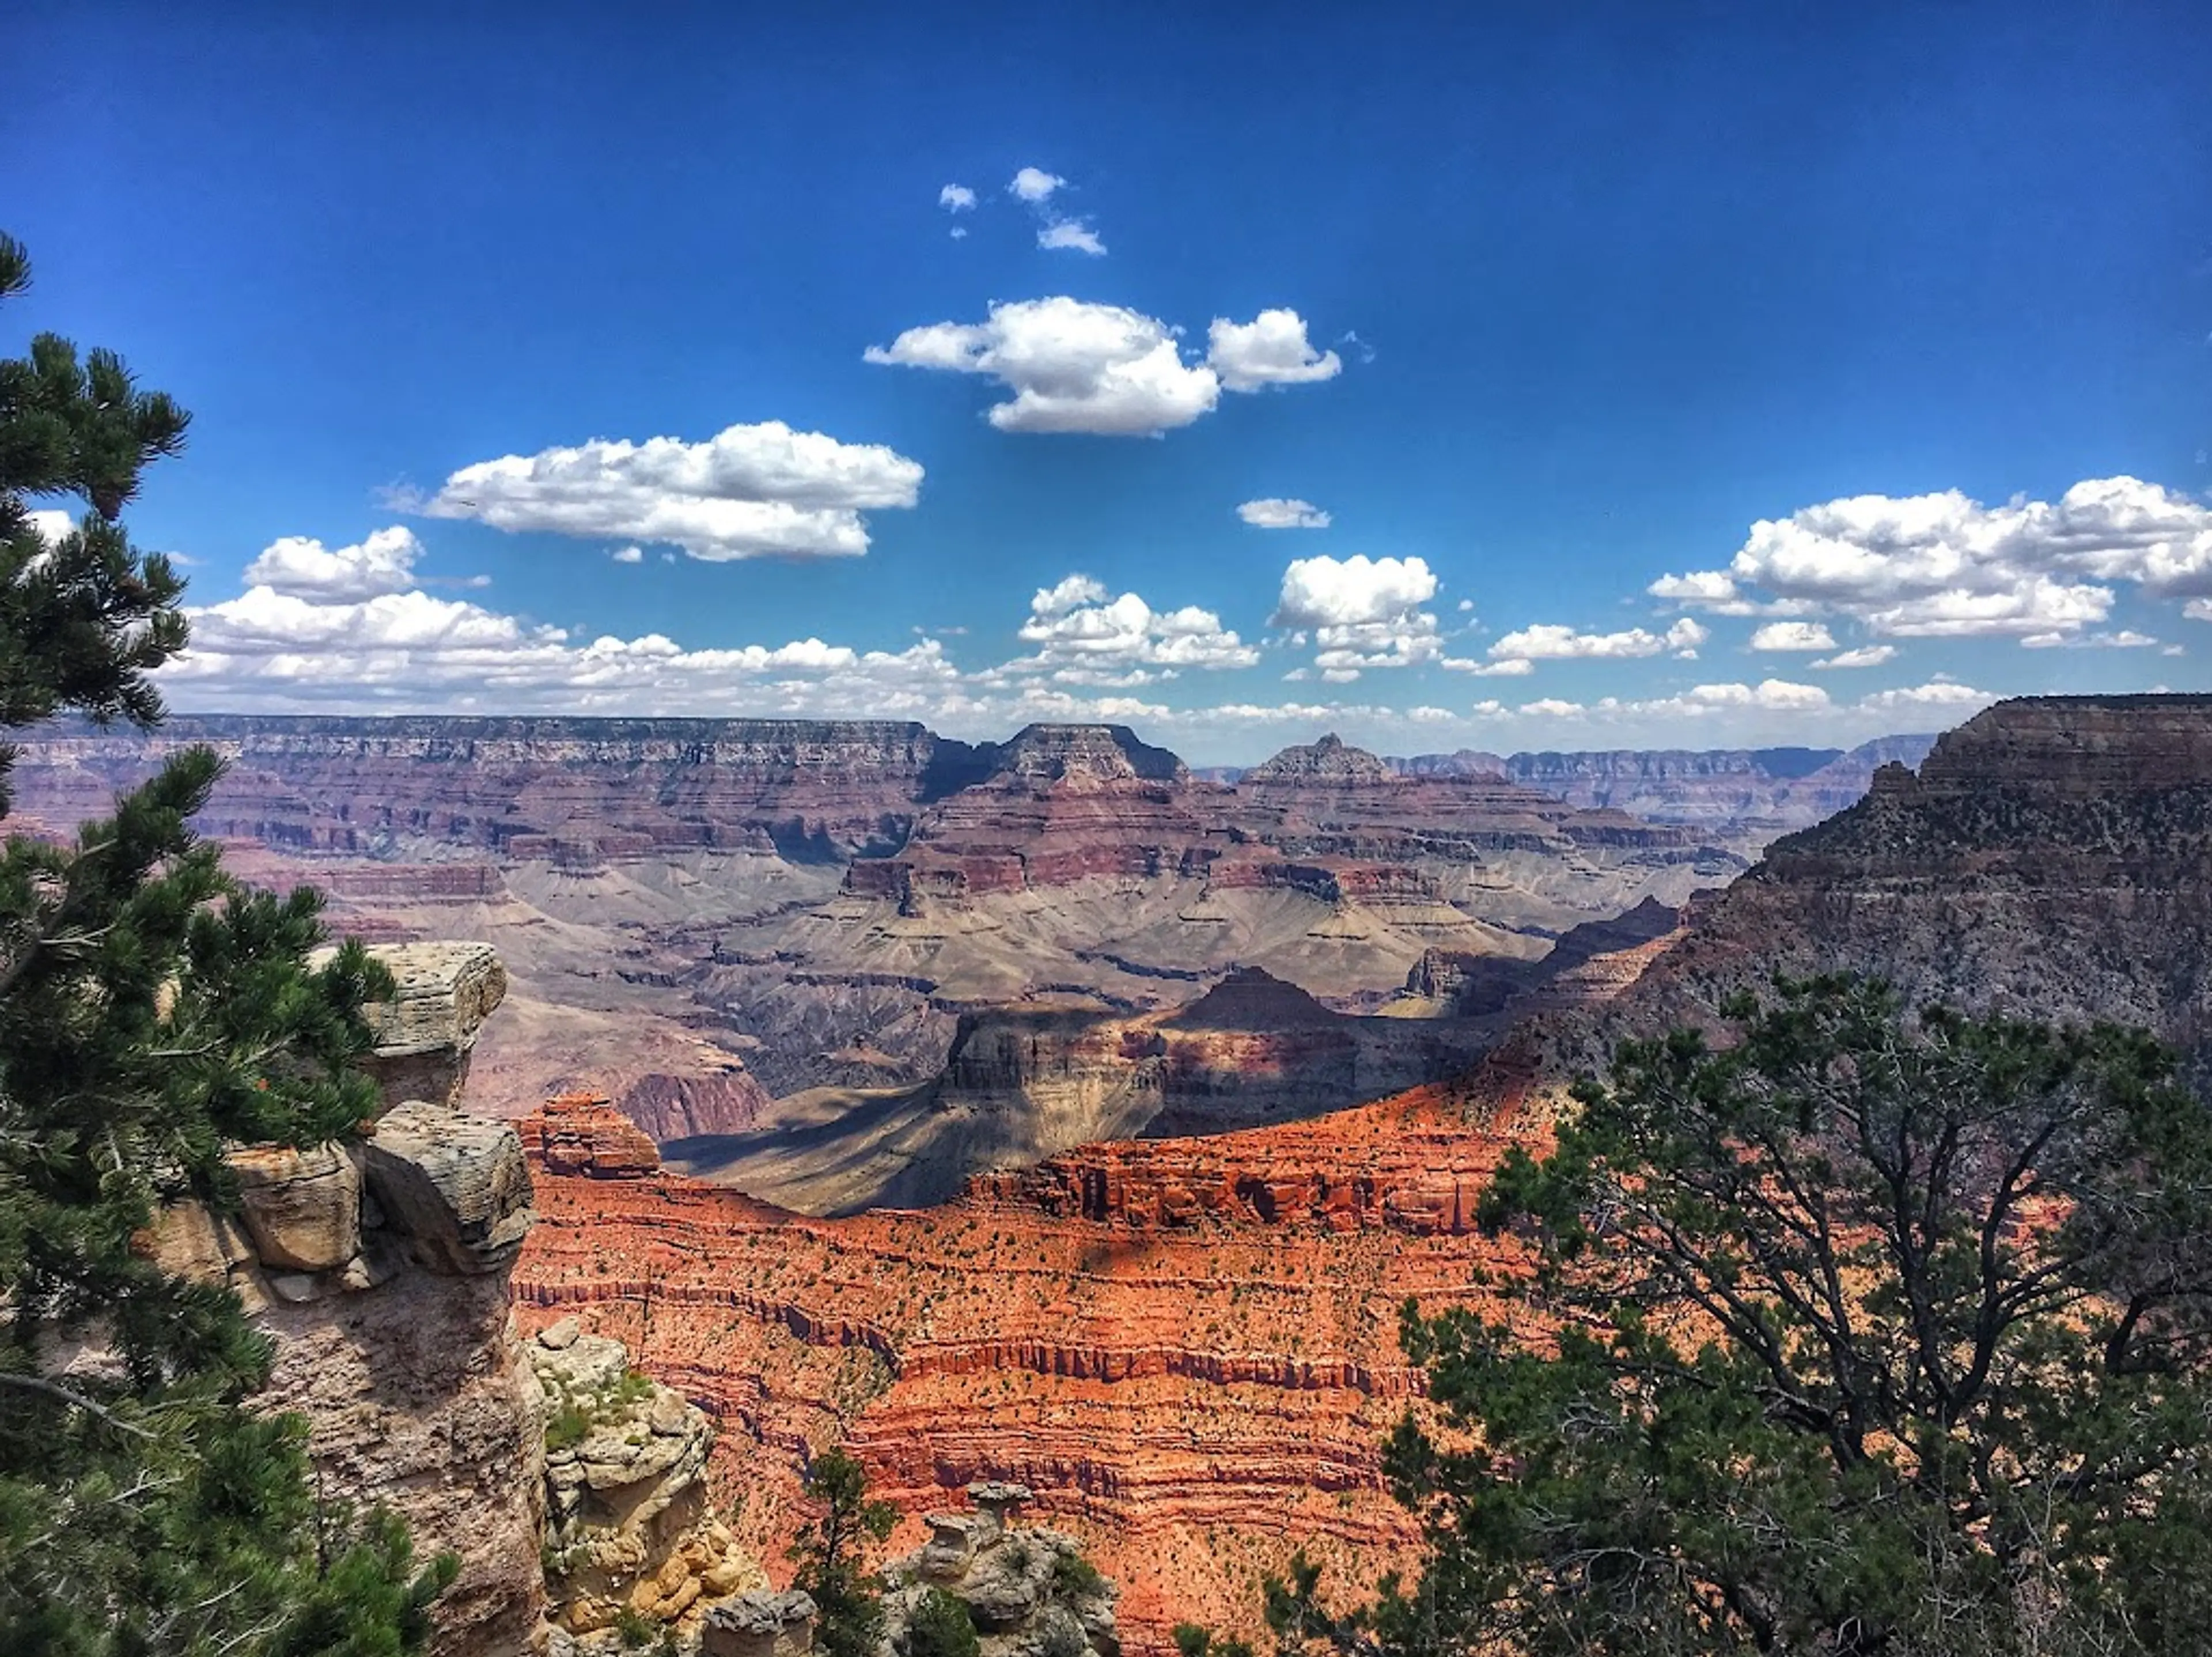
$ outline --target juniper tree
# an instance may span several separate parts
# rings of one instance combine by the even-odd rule
[[[213,752],[191,748],[65,843],[11,834],[0,853],[0,1652],[79,1657],[152,1654],[384,1657],[419,1648],[451,1563],[417,1569],[404,1528],[386,1514],[356,1515],[315,1499],[300,1420],[252,1412],[271,1355],[229,1290],[167,1276],[141,1246],[161,1203],[187,1196],[223,1206],[234,1199],[221,1152],[226,1139],[315,1144],[344,1135],[374,1108],[374,1088],[354,1066],[370,1040],[361,1010],[389,981],[355,944],[318,968],[307,959],[325,935],[312,890],[280,896],[241,887],[188,826],[221,771]],[[118,519],[148,463],[180,451],[188,417],[167,397],[138,389],[119,358],[41,333],[24,357],[0,361],[0,727],[18,728],[61,712],[149,728],[163,711],[149,673],[185,645],[181,582],[166,559],[134,548]],[[0,300],[22,292],[30,273],[21,244],[0,235]],[[56,535],[30,516],[36,501],[76,503],[74,524]],[[13,754],[0,752],[0,813]]]
[[[1354,1613],[1328,1615],[1310,1567],[1269,1585],[1267,1616],[1286,1652],[1316,1643],[1369,1654],[1509,1653],[1565,1657],[1766,1652],[1838,1657],[2175,1657],[2203,1651],[2212,1621],[2212,1113],[2173,1085],[2172,1057],[2140,1031],[2066,1028],[1932,1008],[1909,1017],[1881,984],[1831,978],[1732,1002],[1733,1040],[1717,1049],[1690,1032],[1620,1048],[1547,1155],[1510,1154],[1480,1209],[1483,1225],[1523,1245],[1528,1269],[1492,1283],[1518,1315],[1405,1313],[1404,1346],[1425,1368],[1440,1422],[1402,1424],[1385,1455],[1390,1481],[1425,1526],[1422,1565]]]
[[[855,1457],[834,1447],[815,1457],[805,1477],[805,1491],[821,1506],[820,1517],[811,1529],[800,1532],[788,1555],[799,1565],[794,1584],[815,1599],[818,1615],[817,1642],[830,1657],[875,1657],[882,1638],[884,1615],[878,1592],[869,1578],[862,1550],[869,1542],[880,1542],[889,1536],[899,1516],[892,1503],[867,1498],[866,1472]]]

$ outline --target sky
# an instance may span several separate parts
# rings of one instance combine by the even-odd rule
[[[155,466],[127,519],[136,542],[186,560],[194,646],[162,679],[177,710],[880,716],[998,738],[1033,720],[1122,722],[1198,763],[1245,763],[1329,729],[1383,752],[1847,743],[1953,725],[2002,694],[2212,687],[2212,9],[2179,4],[1238,5],[136,7],[18,2],[0,29],[19,70],[0,109],[0,226],[28,245],[37,284],[0,312],[0,352],[46,328],[113,350],[195,413],[187,454]]]

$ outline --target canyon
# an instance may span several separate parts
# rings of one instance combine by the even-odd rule
[[[757,1539],[783,1532],[804,1457],[833,1441],[861,1456],[880,1489],[914,1514],[975,1478],[1018,1481],[1122,1587],[1119,1623],[1132,1651],[1161,1654],[1177,1620],[1254,1628],[1256,1576],[1303,1544],[1343,1582],[1402,1562],[1412,1532],[1381,1483],[1382,1440],[1422,1391],[1395,1340],[1399,1305],[1486,1304],[1486,1283],[1516,1268],[1510,1242],[1484,1238],[1472,1221],[1480,1191],[1509,1147],[1542,1144],[1571,1080],[1618,1037],[1713,1020],[1720,996],[1784,968],[1881,971],[1907,991],[2057,1019],[2125,1018],[2159,1031],[2203,1073],[2212,894],[2212,698],[2038,698],[2000,704],[1939,740],[1916,771],[1885,763],[1869,795],[1829,821],[1775,842],[1756,868],[1723,892],[1694,896],[1681,925],[1649,911],[1577,947],[1550,984],[1507,996],[1514,1027],[1462,1076],[1334,1113],[1238,1131],[1102,1142],[971,1178],[955,1199],[930,1209],[812,1218],[671,1171],[604,1100],[563,1100],[523,1129],[538,1151],[540,1219],[515,1273],[517,1317],[529,1329],[571,1317],[620,1340],[720,1422],[713,1475],[746,1496],[736,1530]],[[1436,955],[1414,986],[1429,998],[1485,1002],[1496,993],[1467,962]]]
[[[15,823],[61,832],[182,745],[211,744],[229,769],[199,825],[250,880],[322,888],[334,928],[375,941],[483,940],[506,961],[510,993],[473,1062],[476,1108],[511,1119],[574,1086],[605,1091],[684,1166],[811,1213],[944,1198],[966,1173],[1022,1163],[1104,1136],[1221,1130],[1296,1118],[1453,1074],[1498,1037],[1506,1004],[1537,981],[1560,937],[1647,903],[1668,911],[1741,872],[1778,826],[1772,777],[1747,759],[1652,758],[1653,775],[1724,780],[1708,809],[1666,823],[1524,785],[1476,766],[1395,765],[1327,737],[1218,783],[1119,726],[1033,726],[998,744],[950,741],[915,724],[763,721],[178,717],[151,736],[49,726],[23,740]],[[1613,755],[1579,757],[1591,777],[1623,771]],[[1440,976],[1482,993],[1432,994]]]

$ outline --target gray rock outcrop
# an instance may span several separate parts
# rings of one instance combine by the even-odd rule
[[[432,1270],[468,1276],[505,1271],[518,1254],[533,1217],[529,1169],[519,1139],[511,1124],[476,1118],[447,1105],[413,1100],[389,1110],[359,1148],[370,1191],[397,1231],[404,1234],[417,1261]]]
[[[708,1417],[679,1394],[630,1370],[628,1350],[617,1341],[581,1332],[572,1319],[545,1328],[526,1349],[544,1400],[546,1418],[544,1560],[556,1626],[584,1640],[615,1627],[626,1611],[669,1631],[685,1647],[702,1636],[702,1619],[731,1597],[767,1588],[765,1574],[708,1505],[704,1473],[714,1432]]]
[[[418,1557],[455,1552],[461,1574],[434,1609],[434,1657],[520,1657],[543,1646],[544,1429],[538,1387],[511,1333],[507,1274],[532,1221],[530,1179],[512,1126],[468,1116],[450,1104],[478,1026],[504,990],[504,972],[489,948],[464,946],[373,947],[401,982],[402,1004],[378,1017],[384,1078],[435,1059],[428,1075],[447,1077],[434,1100],[395,1101],[358,1142],[319,1147],[237,1146],[227,1154],[240,1200],[233,1215],[191,1200],[167,1207],[137,1241],[149,1256],[178,1276],[234,1288],[275,1348],[271,1379],[256,1404],[307,1418],[309,1451],[325,1495],[393,1508],[409,1522]]]
[[[1053,1529],[1018,1525],[1017,1513],[1032,1493],[1021,1485],[987,1481],[967,1488],[975,1513],[929,1514],[932,1538],[920,1550],[895,1563],[885,1572],[885,1628],[890,1657],[906,1652],[908,1632],[921,1608],[933,1594],[947,1594],[964,1608],[977,1633],[982,1657],[1119,1657],[1121,1648],[1114,1614],[1118,1589],[1087,1564],[1074,1538]]]

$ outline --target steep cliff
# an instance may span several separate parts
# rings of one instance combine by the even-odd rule
[[[343,1148],[240,1147],[230,1154],[244,1206],[234,1220],[190,1203],[167,1210],[144,1246],[173,1271],[234,1288],[275,1347],[271,1381],[257,1403],[307,1417],[310,1453],[326,1494],[393,1508],[408,1520],[420,1553],[456,1552],[461,1574],[437,1607],[434,1651],[445,1657],[512,1657],[536,1645],[544,1599],[540,1558],[542,1439],[536,1386],[511,1332],[507,1278],[532,1216],[530,1172],[513,1128],[467,1115],[452,1105],[482,1020],[499,1002],[498,961],[479,946],[380,948],[401,987],[399,999],[380,1010],[382,1040],[372,1065],[386,1091],[386,1109],[356,1143]]]
[[[1161,1653],[1180,1618],[1251,1626],[1251,1577],[1302,1543],[1358,1579],[1402,1557],[1410,1527],[1381,1489],[1380,1443],[1419,1386],[1394,1340],[1398,1303],[1481,1302],[1485,1274],[1515,1270],[1511,1245],[1482,1239],[1471,1222],[1480,1192],[1509,1145],[1541,1142],[1571,1069],[1599,1052],[1604,1037],[1705,1015],[1723,990],[1784,966],[1883,967],[1910,985],[2058,1016],[2131,1015],[2203,1051],[2204,928],[2212,923],[2212,704],[2191,698],[2007,703],[1946,738],[1917,777],[1886,771],[1875,795],[1832,825],[1781,844],[1755,875],[1694,906],[1681,935],[1651,935],[1562,971],[1561,982],[1624,961],[1544,1009],[1459,1087],[1236,1135],[1094,1144],[979,1179],[945,1209],[812,1221],[670,1175],[541,1177],[544,1219],[516,1275],[520,1316],[532,1325],[569,1315],[631,1343],[642,1367],[697,1398],[721,1423],[720,1477],[742,1466],[749,1526],[775,1535],[805,1447],[842,1438],[865,1458],[879,1487],[917,1511],[975,1477],[1018,1481],[1124,1586],[1119,1623],[1133,1651]]]

